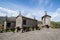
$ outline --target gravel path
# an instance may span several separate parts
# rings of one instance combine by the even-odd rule
[[[28,32],[23,33],[17,32],[19,33],[11,33],[13,32],[7,33],[3,33],[1,34],[0,32],[0,40],[60,40],[60,29],[44,29],[46,28],[40,30]]]

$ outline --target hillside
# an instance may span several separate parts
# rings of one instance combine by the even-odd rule
[[[51,28],[60,28],[60,22],[57,22],[51,21]],[[38,21],[38,24],[42,24],[42,22],[40,21]]]
[[[60,22],[56,22],[52,21],[51,23],[51,27],[54,28],[60,28]]]
[[[3,24],[6,19],[6,17],[4,17],[0,16],[0,23]]]
[[[0,16],[0,23],[3,24],[4,24],[4,22],[6,19],[6,17],[4,17]],[[12,21],[10,20],[15,21],[16,19],[16,17],[8,17],[7,20]]]

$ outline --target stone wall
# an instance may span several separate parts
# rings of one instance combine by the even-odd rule
[[[16,27],[18,27],[22,28],[22,17],[21,16],[17,18],[16,19]]]
[[[26,25],[22,25],[25,27],[36,27],[37,25],[37,20],[29,19],[25,18],[26,20]],[[23,19],[24,21],[24,18]]]
[[[50,27],[50,17],[45,17],[43,20],[43,25],[49,25]]]

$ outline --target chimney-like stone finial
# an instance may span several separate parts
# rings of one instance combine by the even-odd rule
[[[19,16],[21,16],[21,11],[19,11]]]
[[[37,19],[35,17],[34,15],[34,19]]]
[[[45,11],[45,15],[47,15],[47,11]]]

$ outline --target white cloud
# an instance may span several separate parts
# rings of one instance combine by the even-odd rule
[[[27,12],[26,17],[33,18],[35,17],[37,20],[41,20],[41,17],[45,14],[44,11],[45,10],[41,10],[35,9],[36,10],[32,9],[29,9],[29,12],[27,9]]]
[[[40,21],[42,16],[45,15],[44,11],[46,10],[42,10],[34,9],[36,10],[32,9],[29,9],[29,13],[27,9],[27,13],[26,16],[32,18],[35,16],[37,20],[39,20]],[[51,21],[60,21],[59,16],[60,18],[60,8],[59,8],[54,12],[47,12],[47,14],[51,16]]]
[[[44,13],[45,10],[39,10],[39,9],[27,9],[26,7],[25,10],[21,10],[24,16],[29,17],[29,18],[34,18],[35,15],[36,19],[40,21],[42,16],[43,16],[45,13]],[[12,16],[17,16],[18,14],[17,14],[18,12],[17,11],[13,11],[14,10],[6,9],[6,8],[0,7],[0,16],[5,16],[7,14],[3,13],[4,12],[8,13],[8,16],[11,16],[12,15]],[[52,21],[60,21],[59,17],[60,17],[60,8],[57,9],[55,12],[48,12],[48,14],[52,16]],[[24,12],[26,15],[24,15]],[[3,11],[1,12],[1,11]],[[57,18],[58,18],[58,19]],[[59,20],[58,19],[59,19]]]
[[[54,12],[49,13],[52,17],[52,21],[60,21],[59,16],[60,18],[60,8],[56,8],[58,9]]]
[[[28,13],[26,16],[26,17],[33,18],[31,13]]]
[[[2,16],[6,15],[7,13],[7,16],[15,16],[13,15],[17,16],[17,11],[14,11],[6,8],[0,7],[0,15],[1,13],[0,17],[2,15]],[[3,15],[1,14],[5,14]]]
[[[6,16],[6,14],[0,12],[0,16]]]

